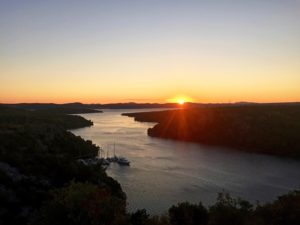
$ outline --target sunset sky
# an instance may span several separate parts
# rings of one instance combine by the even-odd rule
[[[300,101],[300,0],[254,0],[250,1],[236,0],[203,1],[175,0],[109,0],[105,1],[95,0],[91,1],[59,0],[44,1],[20,0],[0,0],[0,102],[72,102],[77,101],[88,103],[129,102],[167,102],[179,98],[184,98],[189,101],[204,102],[227,102],[246,101],[267,102]]]

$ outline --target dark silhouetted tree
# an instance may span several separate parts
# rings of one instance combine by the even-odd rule
[[[181,203],[176,206],[172,206],[169,210],[170,223],[173,225],[203,225],[207,224],[208,220],[208,213],[206,208],[200,203],[198,205],[189,203],[187,202],[183,202],[185,203]]]

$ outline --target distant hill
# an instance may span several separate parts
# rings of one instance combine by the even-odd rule
[[[103,111],[97,110],[89,105],[87,105],[80,103],[68,103],[64,104],[44,103],[21,103],[19,104],[2,104],[3,107],[7,107],[11,108],[22,109],[33,111],[45,111],[53,113],[77,114],[90,113],[100,113]]]
[[[247,102],[225,103],[199,103],[187,102],[182,106],[176,103],[137,103],[133,102],[121,103],[99,104],[85,104],[78,102],[72,103],[57,104],[53,103],[27,103],[5,104],[0,104],[0,106],[10,107],[14,108],[32,110],[53,110],[53,112],[61,112],[70,114],[89,113],[97,113],[102,112],[101,109],[136,109],[167,108],[194,108],[225,107],[229,106],[230,107],[238,106],[255,105],[300,105],[300,102],[275,103],[263,103]]]
[[[97,108],[104,109],[132,109],[151,108],[178,108],[178,104],[176,103],[166,103],[162,104],[156,103],[138,103],[131,102],[127,103],[121,103],[103,104],[96,104],[92,106],[97,106]]]
[[[84,104],[76,102],[74,103],[57,104],[53,103],[28,103],[6,104],[0,104],[1,105],[7,107],[11,107],[20,109],[35,110],[44,110],[63,111],[67,113],[94,113],[101,112],[100,109],[129,109],[152,108],[178,108],[178,104],[176,103],[166,103],[162,104],[156,103],[136,103],[132,102],[126,103],[122,103],[100,104]]]

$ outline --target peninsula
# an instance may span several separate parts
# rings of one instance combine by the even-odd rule
[[[293,157],[300,158],[300,143],[299,139],[300,127],[300,103],[291,103],[277,104],[261,104],[237,105],[202,107],[154,112],[128,113],[122,114],[126,116],[134,117],[136,121],[145,122],[156,122],[157,124],[152,128],[148,129],[148,136],[155,137],[173,139],[183,141],[195,142],[208,145],[212,145],[228,147],[238,149],[243,151]]]

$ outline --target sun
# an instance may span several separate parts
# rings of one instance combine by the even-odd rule
[[[177,100],[178,104],[182,105],[186,102],[185,99],[181,98]]]
[[[166,100],[171,103],[175,103],[181,106],[182,107],[187,103],[193,102],[195,100],[193,99],[192,98],[185,95],[178,95],[172,98]]]

